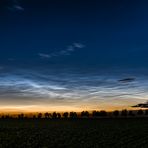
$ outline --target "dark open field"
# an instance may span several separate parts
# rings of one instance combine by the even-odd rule
[[[48,147],[59,148],[113,148],[148,148],[148,118],[135,118],[131,119],[92,119],[62,120],[34,119],[3,119],[0,120],[0,147],[5,148],[5,147],[16,148],[22,148],[20,147],[29,148],[44,148]]]

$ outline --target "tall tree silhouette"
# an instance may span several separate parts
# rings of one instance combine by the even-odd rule
[[[54,119],[58,118],[57,117],[57,113],[55,112],[53,112],[52,117]]]
[[[68,112],[64,112],[63,115],[63,116],[66,120],[68,117]]]
[[[23,119],[24,118],[24,114],[22,113],[18,115],[19,120],[20,119]]]
[[[81,117],[84,118],[84,117],[87,118],[89,117],[89,112],[87,111],[82,111],[81,113]]]
[[[70,118],[74,119],[77,118],[77,113],[75,112],[70,112]]]
[[[57,118],[60,119],[61,119],[61,114],[59,113],[57,113]]]
[[[45,118],[49,118],[50,116],[51,115],[47,112],[44,114]]]
[[[38,119],[41,119],[42,117],[42,113],[39,113],[38,115]]]

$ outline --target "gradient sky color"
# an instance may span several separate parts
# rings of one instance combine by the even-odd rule
[[[148,97],[148,33],[148,2],[144,0],[55,0],[1,0],[0,3],[0,89],[0,111],[69,111],[74,110],[74,111],[103,109],[108,110],[130,108],[131,105],[147,101]],[[134,78],[133,81],[118,81],[127,78]]]

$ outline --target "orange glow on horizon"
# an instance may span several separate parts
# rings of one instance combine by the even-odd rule
[[[117,100],[115,99],[109,102],[109,100],[99,99],[101,100],[93,100],[93,102],[89,101],[81,102],[82,101],[74,102],[46,102],[46,104],[38,104],[40,103],[33,105],[29,104],[23,105],[17,105],[13,104],[11,105],[1,104],[0,107],[0,113],[5,113],[9,114],[16,113],[30,113],[47,112],[69,112],[73,111],[76,112],[80,112],[86,110],[92,112],[90,111],[97,110],[104,110],[106,111],[121,110],[125,109],[130,110],[134,110],[138,108],[136,108],[131,107],[131,106],[141,103],[142,99],[137,100],[127,99]]]
[[[121,106],[123,107],[115,106],[109,106],[99,107],[95,108],[97,107],[92,108],[84,107],[79,108],[75,107],[66,107],[64,106],[60,107],[62,106],[56,107],[47,107],[39,106],[25,107],[19,106],[21,107],[0,107],[0,113],[4,114],[8,114],[23,113],[36,113],[43,112],[41,113],[48,112],[72,112],[70,111],[79,112],[86,110],[90,112],[94,110],[99,110],[97,111],[103,110],[108,111],[121,110],[125,109],[130,110],[134,110],[138,108],[134,108],[127,106]]]

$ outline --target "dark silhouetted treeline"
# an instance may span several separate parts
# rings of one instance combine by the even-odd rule
[[[126,109],[119,111],[120,110],[115,110],[111,112],[108,112],[104,110],[99,111],[95,111],[97,110],[91,112],[87,111],[83,111],[79,113],[75,112],[68,112],[60,113],[56,112],[50,113],[49,112],[43,113],[38,113],[30,115],[28,115],[23,113],[13,116],[15,115],[0,115],[0,118],[3,119],[9,119],[13,118],[22,119],[28,118],[39,119],[70,119],[87,118],[117,118],[128,117],[148,117],[148,110],[141,110],[143,109],[135,110],[127,110]]]

